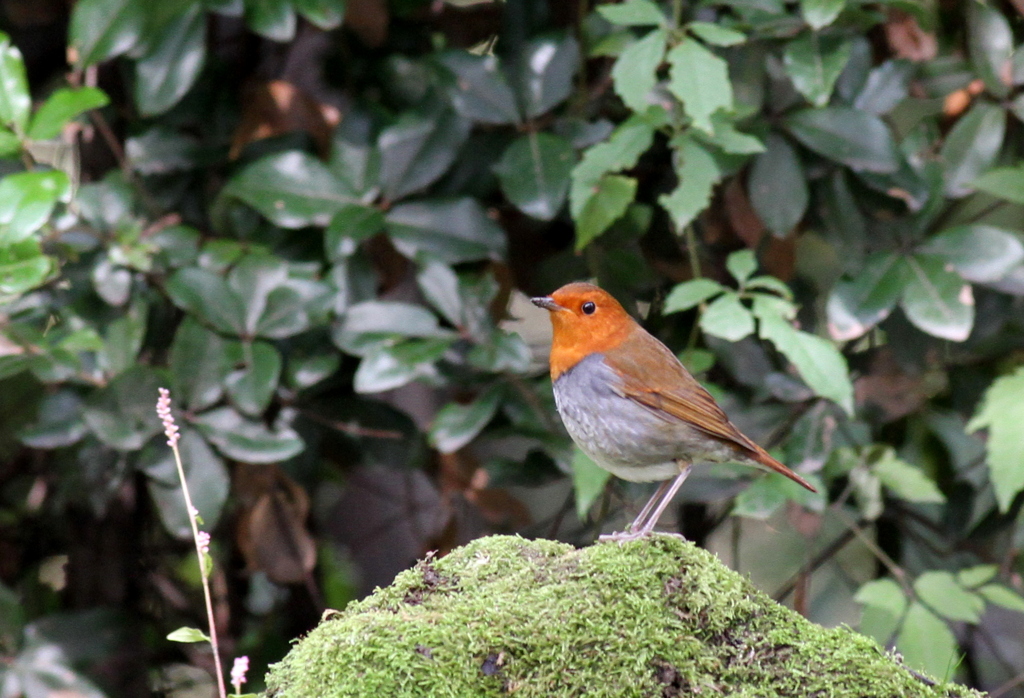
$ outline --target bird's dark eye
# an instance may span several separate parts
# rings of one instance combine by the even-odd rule
[[[596,310],[596,305],[592,302],[589,301],[582,304],[581,309],[583,313],[588,315],[593,314]]]

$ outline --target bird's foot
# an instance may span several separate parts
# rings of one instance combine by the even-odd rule
[[[644,528],[634,531],[627,528],[627,530],[598,536],[598,542],[615,542],[622,543],[642,539],[650,536],[655,533],[652,528]],[[657,532],[656,535],[671,536],[686,540],[685,536],[677,533],[663,532]]]

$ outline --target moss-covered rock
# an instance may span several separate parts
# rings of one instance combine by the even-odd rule
[[[945,698],[979,695],[955,684],[934,685],[907,670],[871,640],[846,628],[824,629],[774,602],[707,552],[677,538],[661,535],[626,544],[607,543],[581,549],[550,541],[503,537],[479,539],[439,560],[428,559],[398,576],[392,585],[328,618],[299,643],[267,676],[268,694],[272,698],[438,696],[598,697],[714,695],[765,697],[776,696],[933,696]]]

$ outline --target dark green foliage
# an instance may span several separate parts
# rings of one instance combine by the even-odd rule
[[[1012,4],[841,0],[631,0],[594,6],[543,0],[455,5],[422,0],[172,0],[80,0],[27,14],[2,9],[11,34],[0,34],[0,683],[11,696],[64,688],[88,695],[147,695],[150,668],[165,678],[189,671],[166,631],[202,622],[182,500],[154,408],[157,386],[170,388],[196,504],[213,539],[225,646],[252,655],[256,675],[317,619],[324,597],[339,606],[424,556],[484,533],[517,531],[587,542],[646,492],[617,483],[574,450],[558,421],[544,367],[546,317],[525,300],[568,281],[590,277],[619,297],[706,382],[737,424],[820,488],[817,496],[729,464],[698,468],[685,489],[684,529],[738,566],[817,621],[850,624],[901,652],[910,666],[992,690],[1024,672],[1019,658],[997,650],[1020,621],[1022,564],[1024,277],[1024,26]],[[95,621],[112,639],[85,655],[42,626],[83,623],[106,606],[127,610]]]

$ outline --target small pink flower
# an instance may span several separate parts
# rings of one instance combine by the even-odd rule
[[[203,554],[207,554],[209,552],[209,548],[211,537],[209,533],[205,531],[199,531],[197,537],[197,543],[199,548]]]
[[[171,402],[169,390],[161,387],[159,389],[159,396],[156,409],[158,416],[160,417],[164,427],[164,432],[168,439],[168,446],[174,448],[180,438],[171,410]]]
[[[231,683],[235,689],[235,693],[241,693],[241,685],[246,682],[246,675],[249,669],[249,660],[246,655],[235,658],[231,673]]]

